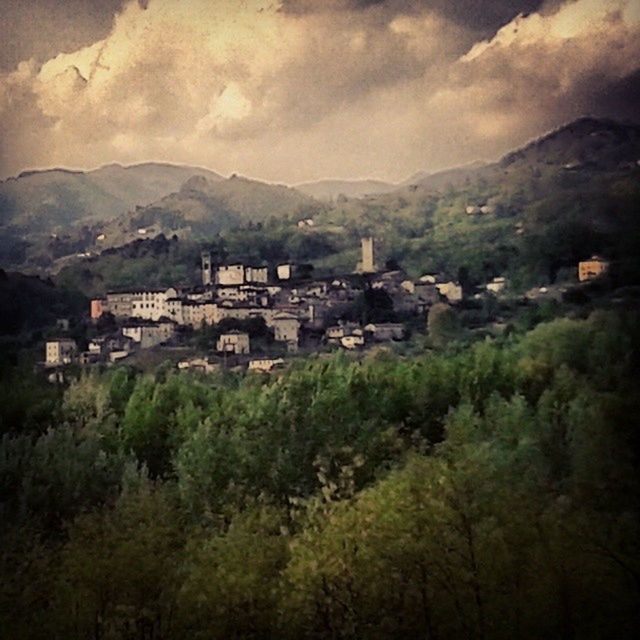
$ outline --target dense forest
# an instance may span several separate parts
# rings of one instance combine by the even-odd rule
[[[489,640],[495,638],[635,638],[640,628],[640,527],[638,474],[640,389],[634,373],[640,364],[640,327],[636,312],[595,311],[587,318],[560,318],[496,339],[433,346],[427,339],[421,352],[407,358],[380,350],[356,359],[343,354],[304,358],[276,376],[224,372],[210,375],[180,374],[165,366],[144,374],[123,366],[86,374],[65,385],[53,386],[19,367],[2,367],[0,397],[0,629],[6,638],[170,639],[175,638],[409,638]]]

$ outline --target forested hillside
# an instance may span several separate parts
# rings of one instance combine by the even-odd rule
[[[23,231],[55,231],[75,223],[83,223],[115,217],[138,205],[148,204],[178,189],[183,182],[196,174],[211,180],[223,179],[214,172],[201,168],[159,163],[143,163],[126,167],[118,164],[107,165],[91,171],[57,169],[24,172],[17,177],[0,182],[0,224]]]
[[[305,360],[276,377],[227,373],[209,376],[180,375],[162,367],[152,376],[123,367],[83,376],[69,386],[42,393],[41,383],[19,371],[3,371],[2,393],[21,388],[22,415],[14,403],[0,402],[1,545],[0,626],[8,638],[404,638],[635,638],[640,627],[638,437],[633,418],[640,408],[636,370],[640,363],[638,315],[597,312],[587,319],[559,319],[501,340],[449,346],[405,359],[380,352],[359,361],[343,356]],[[36,412],[31,398],[47,398],[47,412]]]
[[[560,129],[492,164],[468,167],[423,178],[392,192],[360,198],[339,198],[332,204],[320,204],[293,190],[236,178],[210,183],[197,178],[161,202],[123,217],[106,230],[107,236],[118,237],[118,233],[135,234],[138,226],[154,225],[168,237],[176,231],[182,240],[215,247],[230,246],[228,253],[241,260],[297,260],[314,263],[318,272],[351,272],[356,266],[361,236],[372,233],[376,240],[381,267],[388,260],[399,264],[413,277],[432,271],[470,286],[486,283],[496,276],[507,276],[514,292],[572,278],[578,261],[598,253],[615,262],[627,283],[640,283],[640,225],[637,218],[640,205],[640,135],[638,127],[585,118]],[[87,273],[85,280],[97,280],[106,268],[117,282],[124,282],[111,255],[73,263],[64,273],[63,280],[79,282],[79,272]],[[141,285],[155,283],[154,269],[138,270]],[[298,228],[297,223],[310,215],[314,226]],[[180,262],[180,270],[192,271],[190,263]],[[121,263],[123,273],[131,269],[131,264]],[[236,241],[244,234],[251,241]]]

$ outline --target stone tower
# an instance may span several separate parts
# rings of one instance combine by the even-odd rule
[[[364,273],[371,273],[376,272],[374,250],[374,241],[373,237],[364,237],[361,241],[362,252],[361,265],[361,271]]]
[[[210,252],[202,252],[201,255],[202,284],[205,286],[208,286],[212,284],[212,261]]]

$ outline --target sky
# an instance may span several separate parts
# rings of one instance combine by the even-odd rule
[[[640,0],[0,0],[0,179],[27,169],[57,166],[89,168],[112,162],[127,164],[151,160],[206,166],[225,175],[232,173],[291,184],[325,178],[374,178],[397,182],[420,170],[433,171],[482,159],[492,159],[582,114],[637,121],[640,116]]]

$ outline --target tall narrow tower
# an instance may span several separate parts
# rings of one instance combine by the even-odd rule
[[[201,255],[202,284],[205,286],[208,286],[212,284],[212,261],[210,252],[202,252]]]
[[[373,237],[365,237],[361,239],[362,254],[361,271],[364,273],[372,273],[376,271],[374,255],[374,241]]]

